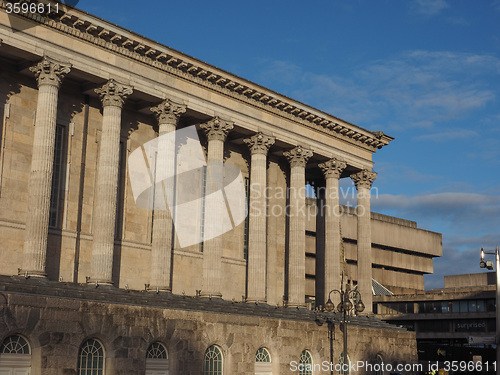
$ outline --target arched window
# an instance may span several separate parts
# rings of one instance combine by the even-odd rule
[[[2,343],[0,350],[0,354],[31,354],[29,345],[27,341],[22,337],[17,335],[13,335],[6,338]]]
[[[339,360],[340,369],[339,374],[348,375],[349,375],[349,370],[350,362],[349,355],[347,355],[347,360],[344,364],[344,353],[341,353]]]
[[[146,358],[146,375],[169,375],[168,360],[168,354],[166,349],[164,345],[158,342],[155,342],[150,345],[147,351]]]
[[[83,343],[80,349],[79,353],[78,368],[77,375],[104,375],[104,350],[102,345],[97,340],[93,339],[89,339]]]
[[[301,354],[299,358],[299,375],[312,375],[313,363],[311,354],[306,350],[304,350]]]
[[[257,350],[255,358],[255,375],[272,375],[272,367],[271,358],[270,354],[268,350],[264,348],[261,348]]]
[[[375,375],[383,375],[383,357],[379,354],[376,355],[375,366]]]
[[[27,340],[21,336],[17,335],[12,335],[4,339],[0,346],[0,374],[29,374],[31,367],[31,349]]]
[[[223,375],[223,363],[222,352],[217,346],[213,345],[206,350],[204,360],[204,370],[203,375]]]

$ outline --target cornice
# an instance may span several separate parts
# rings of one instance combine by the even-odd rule
[[[23,14],[22,16],[44,25],[127,57],[228,96],[314,129],[338,138],[373,152],[390,143],[394,138],[387,135],[382,132],[372,132],[320,111],[215,67],[186,55],[94,16],[57,1],[60,5],[58,13],[54,13],[42,15],[36,14]],[[5,9],[6,0],[1,0],[0,7]],[[48,2],[55,4],[54,0]]]

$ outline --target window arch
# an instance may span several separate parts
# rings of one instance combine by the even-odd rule
[[[383,375],[383,358],[381,354],[377,354],[376,356],[375,365],[376,363],[375,370],[375,375]]]
[[[5,338],[0,345],[0,373],[18,373],[29,374],[31,367],[31,349],[27,340],[23,337],[19,335],[12,335]]]
[[[271,357],[269,351],[265,348],[262,347],[257,350],[255,357],[255,375],[272,375],[272,368]]]
[[[217,346],[213,345],[206,349],[204,360],[204,368],[203,375],[223,375],[223,359],[221,350]]]
[[[299,358],[299,375],[312,375],[313,364],[312,357],[309,351],[305,350],[301,353],[301,354]]]
[[[12,335],[4,339],[0,348],[0,354],[31,354],[31,350],[29,345],[26,339],[21,336],[17,335]]]
[[[82,344],[79,353],[78,366],[77,375],[104,375],[104,351],[103,347],[101,343],[95,339],[89,339]]]
[[[161,343],[157,342],[155,342],[149,346],[146,357],[148,359],[168,359],[168,355],[166,349]]]
[[[344,353],[341,353],[340,356],[339,361],[340,369],[339,374],[348,375],[349,375],[350,371],[349,373],[350,359],[348,354],[347,356],[347,360],[344,365]]]
[[[153,342],[149,347],[146,354],[146,375],[169,375],[168,357],[168,353],[166,347],[162,344],[158,342]]]

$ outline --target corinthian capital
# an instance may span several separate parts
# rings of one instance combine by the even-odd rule
[[[363,170],[359,172],[354,174],[350,176],[352,180],[353,180],[355,184],[357,189],[364,188],[370,189],[374,180],[376,179],[377,175],[377,173],[367,170]]]
[[[322,163],[318,165],[319,167],[322,171],[326,179],[327,178],[335,178],[339,179],[341,174],[346,167],[346,163],[338,159],[334,158],[333,158],[323,163]]]
[[[100,88],[94,90],[99,96],[101,100],[104,107],[109,106],[113,106],[122,107],[126,98],[133,92],[133,87],[121,84],[112,79],[105,84]]]
[[[168,99],[167,99],[158,105],[149,109],[154,113],[154,114],[157,119],[159,124],[173,124],[177,125],[177,123],[180,117],[186,110],[186,106],[184,105],[177,104]]]
[[[58,89],[65,75],[69,73],[71,68],[71,64],[63,63],[59,62],[48,57],[44,57],[39,63],[33,66],[28,69],[35,74],[39,87],[43,85],[49,85],[56,86]]]
[[[286,157],[289,162],[291,167],[305,167],[308,160],[313,154],[313,152],[300,146],[298,146],[293,149],[289,151],[284,152],[283,155]]]
[[[275,137],[264,135],[261,131],[251,137],[242,140],[247,144],[250,149],[252,154],[262,154],[267,155],[269,149],[275,142]]]
[[[205,131],[206,134],[209,141],[214,140],[218,140],[225,141],[226,137],[230,130],[232,130],[234,126],[232,122],[226,121],[219,118],[220,117],[216,117],[206,123],[200,125],[201,129]]]

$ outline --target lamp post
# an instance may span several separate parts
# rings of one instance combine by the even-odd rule
[[[342,314],[341,324],[343,335],[343,357],[341,373],[345,373],[344,366],[347,362],[347,330],[348,316],[353,311],[356,313],[360,313],[364,311],[365,307],[361,299],[361,295],[358,290],[351,289],[349,282],[344,291],[344,273],[342,273],[341,289],[339,290],[335,289],[330,291],[328,296],[328,300],[325,304],[324,310],[328,312],[335,312],[335,307],[331,299],[331,293],[338,293],[340,297],[340,302],[337,307],[336,310]],[[331,361],[333,365],[333,354],[332,341],[330,349],[331,353]],[[333,375],[333,370],[331,372]]]
[[[500,261],[499,248],[497,244],[495,251],[485,251],[481,247],[481,255],[480,268],[486,268],[489,270],[493,270],[493,262],[484,260],[486,254],[491,255],[495,255],[496,261],[496,265],[495,269],[496,273],[496,329],[495,335],[496,353],[496,374],[499,375],[500,373],[500,315],[500,309],[499,305],[500,297]]]

